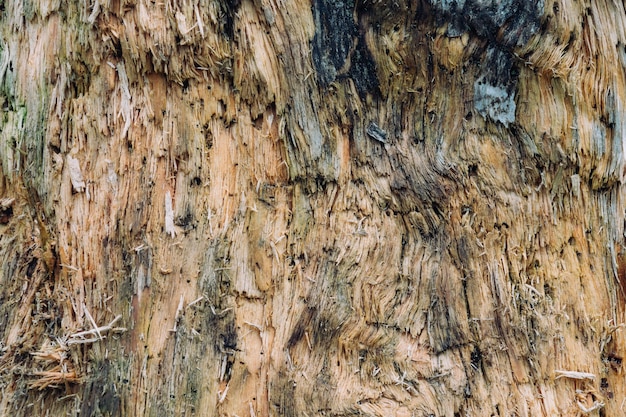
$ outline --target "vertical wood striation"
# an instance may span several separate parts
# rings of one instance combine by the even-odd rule
[[[626,272],[625,119],[626,13],[622,4],[585,0],[499,1],[277,1],[267,0],[158,2],[106,0],[79,2],[5,0],[0,5],[0,396],[0,415],[168,416],[173,415],[302,415],[573,416],[596,406],[600,415],[620,415],[626,388],[623,377]]]

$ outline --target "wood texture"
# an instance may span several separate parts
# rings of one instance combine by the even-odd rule
[[[621,2],[595,0],[491,1],[266,0],[96,1],[0,0],[0,376],[0,416],[165,416],[618,416],[626,408],[624,309],[626,282],[626,119],[626,13]]]

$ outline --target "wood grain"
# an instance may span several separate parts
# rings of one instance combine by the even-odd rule
[[[622,415],[626,387],[623,376],[624,337],[626,123],[625,119],[626,13],[621,3],[585,0],[530,2],[435,1],[199,0],[154,2],[149,0],[33,1],[6,0],[0,3],[0,379],[0,415],[169,416],[487,416]]]

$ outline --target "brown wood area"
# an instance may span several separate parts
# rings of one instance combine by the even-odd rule
[[[395,0],[0,0],[0,416],[448,416],[626,416],[624,303],[626,286],[626,15],[623,2],[608,0]]]

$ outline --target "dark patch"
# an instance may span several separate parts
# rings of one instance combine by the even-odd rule
[[[132,277],[134,273],[134,251],[131,252],[123,246],[121,247],[122,265],[122,271],[123,275]],[[120,300],[131,300],[135,293],[135,285],[134,285],[135,280],[131,279],[123,279],[119,284],[119,288]]]
[[[469,244],[466,236],[461,236],[457,242],[457,248],[458,260],[461,265],[461,269],[464,271],[472,269],[470,266],[471,262],[474,258],[473,252]]]
[[[539,31],[544,2],[533,3],[517,0],[510,0],[506,2],[499,2],[483,0],[462,0],[450,2],[429,0],[435,12],[435,16],[440,25],[448,23],[449,36],[456,36],[469,31],[486,41],[486,52],[474,55],[469,62],[480,67],[480,72],[474,84],[474,106],[481,116],[492,121],[501,123],[506,127],[515,122],[516,105],[515,98],[519,73],[518,60],[513,54],[513,48],[527,43],[531,36]]]
[[[289,417],[295,417],[303,414],[296,409],[296,385],[288,376],[284,370],[281,370],[275,384],[271,384],[272,393],[271,398],[275,399],[271,405],[274,410],[273,416],[274,415]]]
[[[427,157],[409,158],[393,150],[389,154],[392,167],[390,186],[395,198],[391,203],[391,209],[400,213],[418,212],[424,221],[420,229],[424,229],[426,235],[433,236],[445,222],[449,197],[453,193],[452,186],[445,178],[456,178],[456,174],[444,167],[440,160],[433,160]]]
[[[174,219],[174,224],[184,229],[185,232],[195,228],[195,219],[194,215],[191,210],[188,206],[185,211],[184,215],[178,216]]]
[[[367,93],[378,94],[379,90],[379,83],[377,75],[375,62],[371,53],[367,47],[365,37],[361,34],[359,34],[357,45],[351,58],[351,64],[347,75],[354,81],[357,91],[361,96],[365,96]]]
[[[91,77],[92,71],[90,63],[85,60],[78,58],[73,60],[69,60],[71,71],[68,78],[68,83],[73,93],[74,97],[79,97],[87,93],[91,84]]]
[[[240,0],[225,0],[218,3],[223,6],[222,13],[221,17],[223,18],[222,22],[224,31],[223,33],[232,39],[234,37],[235,27],[235,22],[236,14],[240,6]]]
[[[477,175],[478,171],[478,167],[477,164],[472,164],[468,166],[468,176],[472,177]]]
[[[529,159],[535,158],[537,159],[541,157],[541,151],[530,134],[521,126],[518,123],[514,123],[510,126],[510,130],[514,137],[518,138],[517,145],[518,143],[519,152],[524,160]]]
[[[120,408],[121,404],[121,399],[119,393],[119,382],[112,367],[111,362],[107,360],[103,360],[94,364],[94,370],[90,379],[87,383],[82,398],[82,402],[80,415],[85,417],[116,416],[120,416],[121,412]]]
[[[123,60],[123,51],[122,47],[121,42],[118,38],[114,37],[113,36],[113,40],[112,40],[115,52],[115,57],[119,60]]]
[[[318,345],[325,342],[329,342],[334,338],[335,332],[337,326],[331,326],[329,318],[319,313],[319,309],[317,307],[309,306],[304,310],[292,332],[287,344],[288,349],[294,346],[299,342],[304,340],[306,329],[310,330],[309,334],[310,338],[308,342],[310,342],[314,345]]]
[[[608,389],[609,385],[607,378],[603,378],[601,379],[600,388],[604,390]]]
[[[352,79],[359,94],[376,93],[378,89],[378,82],[375,63],[371,54],[367,47],[364,36],[360,34],[354,19],[355,5],[354,0],[314,0],[313,5],[313,12],[315,27],[315,35],[311,43],[312,59],[317,72],[319,83],[325,87],[337,79],[347,77]]]
[[[188,378],[186,384],[184,396],[192,416],[196,414],[196,408],[199,402],[199,394],[201,385],[204,379],[204,377],[197,367],[190,367],[187,371]],[[195,360],[200,360],[203,358],[198,358]],[[192,363],[194,361],[189,361]]]
[[[315,65],[320,83],[325,86],[329,84],[336,79],[337,73],[344,65],[352,47],[353,40],[357,32],[353,16],[354,0],[314,0],[313,5],[313,12],[315,27],[315,35],[312,42],[313,61]]]
[[[226,361],[222,377],[224,381],[229,381],[232,375],[232,369],[234,364],[235,354],[237,350],[238,338],[234,312],[232,309],[228,310],[215,310],[215,308],[208,308],[206,317],[204,333],[210,335],[210,340],[214,340],[213,347],[214,353],[218,356],[225,355]]]
[[[38,259],[36,258],[32,258],[28,264],[26,271],[26,275],[28,278],[32,277],[33,273],[34,273],[36,268],[38,264]]]
[[[314,324],[312,330],[312,343],[315,345],[320,345],[324,343],[331,343],[331,341],[335,340],[337,335],[340,328],[335,321],[334,317],[318,314],[315,318]]]
[[[264,127],[263,126],[264,117],[262,113],[253,118],[252,122],[255,128],[255,129],[260,130]]]
[[[620,370],[621,366],[622,366],[623,358],[615,353],[616,352],[610,352],[606,357],[612,369],[612,370],[617,371],[616,372]]]
[[[6,207],[0,205],[0,224],[7,225],[13,215],[13,209],[10,205]]]
[[[223,376],[224,380],[228,380],[231,374],[238,343],[237,327],[233,308],[234,304],[231,295],[230,277],[228,273],[230,260],[229,258],[230,242],[225,240],[214,240],[208,250],[201,268],[201,277],[198,281],[200,289],[206,300],[204,304],[206,308],[206,312],[202,322],[202,334],[208,334],[213,346],[213,351],[219,356],[226,355],[226,361],[225,371]]]
[[[541,18],[543,14],[544,4],[542,0],[537,1],[517,0],[504,1],[482,0],[460,0],[456,1],[428,0],[428,2],[436,13],[435,17],[439,26],[448,23],[448,36],[455,37],[469,31],[510,48],[526,44],[533,34],[538,32],[541,26]]]
[[[445,301],[434,295],[428,313],[428,324],[429,331],[432,336],[432,349],[437,354],[444,352],[450,349],[458,347],[464,344],[467,340],[456,317],[450,315],[452,310]],[[441,278],[432,278],[436,281]]]
[[[338,265],[331,261],[321,263],[319,270],[318,283],[307,296],[307,307],[302,313],[293,329],[286,346],[292,347],[303,340],[304,335],[308,333],[308,340],[313,346],[328,350],[340,333],[343,326],[353,314],[350,283],[346,280],[341,263]],[[333,259],[338,255],[329,251],[327,259]]]
[[[544,295],[547,297],[551,298],[554,296],[553,291],[549,284],[547,283],[545,283],[543,287],[544,287]]]
[[[480,77],[487,83],[493,86],[498,86],[504,89],[508,94],[512,94],[515,89],[519,75],[519,70],[515,64],[514,56],[509,52],[503,49],[496,47],[490,47],[487,50],[483,63],[483,70]]]
[[[207,148],[207,149],[211,149],[213,147],[214,141],[213,133],[212,132],[209,128],[208,124],[204,124],[203,127],[203,131],[205,140],[205,144]]]
[[[482,364],[483,356],[481,351],[478,346],[475,346],[472,352],[471,353],[471,366],[476,370],[478,370],[482,368]]]
[[[221,343],[221,347],[224,351],[231,350],[235,350],[237,347],[237,337],[235,321],[234,314],[229,314],[225,316],[224,324],[222,327],[222,331],[220,335]]]
[[[294,347],[299,341],[303,339],[305,333],[305,329],[310,326],[311,319],[314,313],[312,307],[308,307],[302,314],[298,320],[288,340],[287,345],[287,349]]]
[[[259,187],[258,199],[263,202],[273,207],[276,201],[276,196],[277,188],[274,184],[264,183]]]
[[[60,147],[54,144],[50,143],[49,146],[51,151],[55,153],[56,154],[60,154],[61,152],[61,151]]]
[[[230,310],[224,317],[215,316],[216,320],[212,321],[215,325],[208,327],[213,329],[214,335],[214,341],[216,335],[218,341],[213,347],[216,354],[221,355],[226,354],[226,364],[223,377],[225,381],[229,381],[232,375],[233,370],[233,366],[235,362],[235,353],[237,350],[237,328],[235,324],[235,315],[231,312],[234,310]]]

